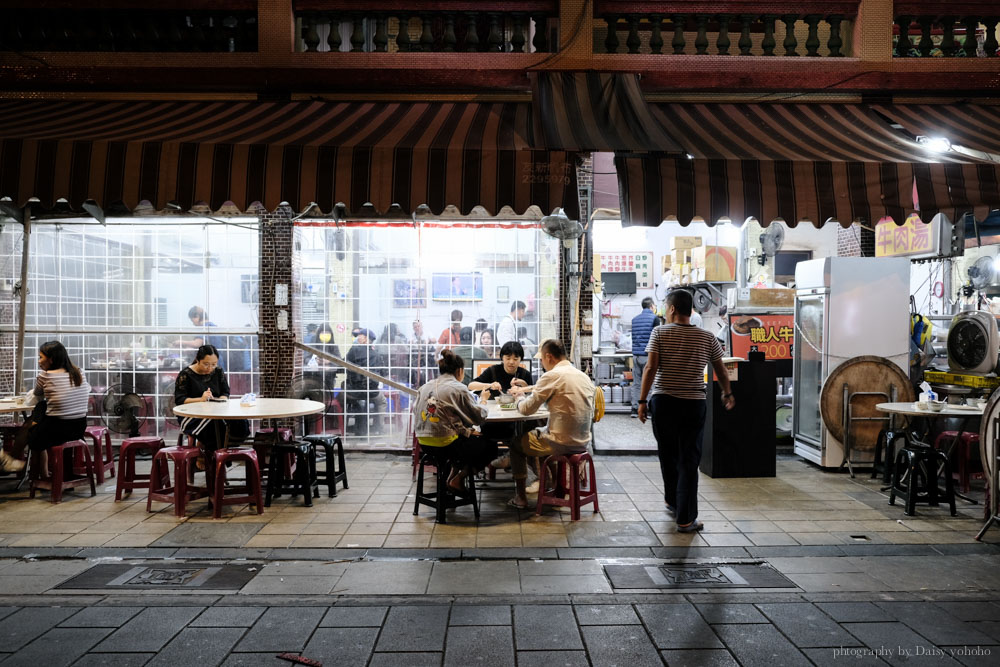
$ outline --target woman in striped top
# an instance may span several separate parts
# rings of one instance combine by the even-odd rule
[[[33,395],[46,403],[44,417],[30,429],[26,444],[34,452],[44,451],[56,445],[82,438],[85,432],[89,402],[90,386],[79,368],[72,363],[64,346],[59,341],[51,341],[40,345],[38,360],[40,371],[36,378]],[[16,446],[10,452],[0,455],[0,463],[6,472],[14,472],[24,467],[24,445]]]

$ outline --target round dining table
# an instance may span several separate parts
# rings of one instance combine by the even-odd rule
[[[0,414],[14,414],[21,413],[23,420],[27,419],[29,413],[33,410],[33,406],[30,406],[23,402],[19,404],[15,401],[0,401]],[[19,491],[25,480],[28,480],[28,468],[27,465],[20,474],[20,478],[17,485],[13,489],[13,491]],[[11,433],[8,437],[14,437]]]

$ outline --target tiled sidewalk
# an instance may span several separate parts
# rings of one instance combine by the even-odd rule
[[[867,544],[940,544],[971,543],[981,524],[982,506],[958,502],[959,516],[950,517],[946,508],[919,506],[917,517],[904,517],[901,506],[889,507],[877,483],[860,476],[853,481],[844,473],[824,472],[796,458],[779,459],[777,478],[712,479],[703,475],[700,484],[700,517],[706,525],[701,534],[679,534],[663,507],[658,464],[655,457],[596,457],[601,513],[584,508],[581,522],[570,522],[568,512],[549,508],[538,518],[533,511],[515,511],[504,506],[511,493],[508,475],[488,485],[482,494],[482,520],[477,524],[469,506],[450,512],[447,525],[436,525],[430,508],[422,507],[419,516],[412,516],[413,491],[408,457],[358,454],[348,458],[349,486],[335,498],[319,497],[312,508],[301,507],[301,499],[280,498],[260,516],[245,506],[227,506],[222,520],[212,520],[204,500],[193,503],[185,519],[175,519],[171,507],[154,502],[154,513],[145,512],[145,493],[140,491],[122,503],[113,501],[114,479],[110,479],[93,499],[78,489],[68,492],[59,506],[49,503],[47,493],[29,501],[26,492],[0,494],[0,547],[122,547],[383,548],[731,547]],[[998,529],[987,539],[1000,541]]]

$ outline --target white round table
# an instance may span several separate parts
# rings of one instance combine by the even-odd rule
[[[975,417],[982,416],[984,408],[981,407],[947,404],[939,411],[934,411],[928,408],[919,408],[915,402],[895,402],[893,403],[880,403],[875,406],[877,410],[889,413],[924,418],[947,417]]]
[[[542,407],[534,413],[529,415],[521,414],[516,408],[506,409],[502,409],[493,399],[488,402],[489,413],[487,417],[487,423],[494,422],[517,422],[541,420],[547,420],[549,416],[549,412],[546,408]]]
[[[29,406],[23,403],[19,404],[12,402],[0,401],[0,414],[9,414],[21,412],[27,413],[33,409],[33,406]]]
[[[272,419],[300,417],[325,411],[325,406],[322,402],[302,399],[268,398],[258,398],[254,406],[241,406],[238,397],[224,402],[207,401],[174,406],[173,410],[176,416],[209,419]]]

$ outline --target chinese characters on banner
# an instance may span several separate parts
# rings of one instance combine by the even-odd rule
[[[747,359],[750,352],[763,352],[768,360],[792,359],[794,332],[794,315],[730,315],[731,356]]]
[[[933,247],[933,234],[935,222],[928,224],[923,223],[917,214],[911,214],[906,220],[903,225],[897,226],[891,218],[884,218],[877,223],[875,244],[876,248],[876,257],[898,256],[931,253],[935,251]]]

